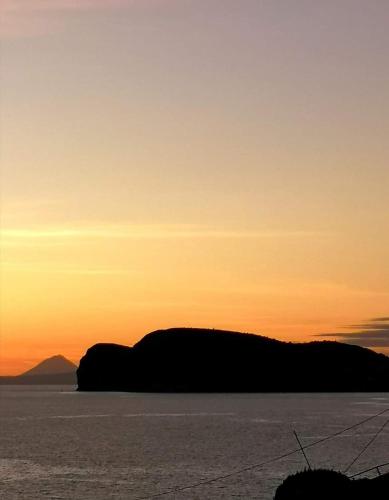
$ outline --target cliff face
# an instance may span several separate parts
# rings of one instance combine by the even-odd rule
[[[113,344],[98,344],[90,348],[81,360],[77,373],[79,390],[167,392],[279,392],[342,391],[389,391],[389,358],[365,348],[334,342],[315,342],[303,344],[295,344],[278,341],[261,336],[215,330],[175,328],[150,333],[131,348]]]

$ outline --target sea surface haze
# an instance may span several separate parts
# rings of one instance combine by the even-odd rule
[[[298,447],[292,430],[297,432],[304,445],[348,427],[389,407],[389,394],[145,394],[123,393],[79,393],[73,387],[41,386],[22,387],[4,386],[0,388],[0,497],[8,500],[33,499],[144,499],[178,487],[199,483],[274,458]],[[288,473],[303,469],[306,465],[300,452],[261,468],[254,469],[217,481],[162,496],[167,499],[272,499],[276,488]],[[389,417],[389,412],[355,429],[307,450],[308,459],[314,467],[328,467],[343,471]],[[389,460],[389,425],[348,472],[352,474]]]

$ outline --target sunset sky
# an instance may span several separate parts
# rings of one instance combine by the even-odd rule
[[[386,351],[389,344],[389,2],[384,0],[78,0],[3,0],[0,8],[1,74],[1,303],[0,374],[20,373],[46,357],[60,353],[75,361],[95,342],[115,342],[130,345],[153,329],[177,326],[195,326],[249,331],[285,340],[313,340],[320,333]]]

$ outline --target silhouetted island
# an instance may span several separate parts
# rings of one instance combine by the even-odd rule
[[[318,341],[307,343],[288,343],[257,335],[218,330],[187,328],[174,328],[150,333],[132,347],[128,347],[115,344],[97,344],[90,348],[81,360],[77,373],[79,390],[88,391],[182,392],[318,392],[389,391],[389,357],[358,346],[329,341]]]
[[[327,341],[304,343],[283,342],[258,335],[217,330],[190,328],[174,328],[167,330],[160,330],[150,333],[131,348],[115,344],[97,344],[90,348],[81,360],[77,374],[79,391],[185,392],[320,392],[389,391],[389,357],[362,347]]]

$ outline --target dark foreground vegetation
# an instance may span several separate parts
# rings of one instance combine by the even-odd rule
[[[131,348],[114,344],[98,344],[90,348],[81,360],[77,373],[79,390],[88,391],[188,392],[312,392],[389,391],[389,358],[383,355],[362,347],[327,341],[304,343],[287,343],[256,335],[216,330],[175,328],[150,333]]]
[[[349,478],[341,473],[329,470],[308,470],[289,476],[278,488],[275,495],[274,500],[387,500],[389,497],[389,473],[372,479],[362,479],[354,480]]]

